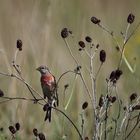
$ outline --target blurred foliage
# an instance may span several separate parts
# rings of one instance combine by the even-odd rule
[[[44,64],[48,66],[56,77],[57,78],[64,72],[75,67],[74,63],[68,52],[62,39],[61,40],[60,32],[63,27],[69,27],[73,32],[73,37],[69,41],[72,49],[77,58],[80,60],[78,53],[78,41],[82,39],[87,35],[91,36],[95,42],[100,44],[101,48],[104,48],[107,52],[107,61],[103,68],[99,77],[98,88],[99,95],[104,92],[105,86],[105,80],[109,75],[112,70],[116,68],[119,56],[115,48],[116,44],[114,44],[110,36],[97,27],[93,25],[90,21],[91,16],[96,16],[100,18],[102,23],[108,28],[116,33],[118,41],[121,41],[120,31],[125,31],[127,17],[130,12],[134,13],[136,17],[136,20],[131,29],[132,30],[140,20],[139,9],[140,1],[138,0],[97,0],[52,0],[0,0],[0,71],[9,72],[13,71],[11,64],[14,55],[16,42],[17,38],[23,40],[23,50],[18,57],[18,64],[21,65],[23,76],[31,85],[41,93],[41,88],[39,79],[40,75],[35,70],[39,65]],[[52,140],[57,139],[57,140],[62,139],[62,116],[57,111],[53,112],[53,119],[52,123],[44,122],[44,114],[41,107],[25,101],[12,101],[0,105],[1,112],[0,115],[0,127],[4,127],[4,132],[9,134],[8,126],[18,121],[21,123],[21,130],[18,134],[22,136],[21,139],[33,139],[32,129],[36,127],[42,132],[46,133],[47,138]],[[135,35],[131,39],[127,45],[125,55],[129,62],[133,65],[134,61],[133,58],[136,57],[136,72],[132,74],[124,62],[122,68],[124,74],[119,85],[120,96],[122,96],[122,100],[127,100],[129,96],[132,92],[139,92],[139,85],[140,55],[139,57],[140,49],[139,47],[140,43],[140,29],[138,29]],[[80,126],[80,118],[81,106],[84,101],[89,100],[82,86],[82,83],[78,81],[74,89],[73,99],[67,111],[68,114],[76,124]],[[16,80],[2,76],[0,76],[0,88],[2,88],[7,96],[29,97],[30,95],[26,87]],[[75,131],[66,119],[65,122],[65,133],[68,133],[68,139],[78,139]],[[63,102],[62,96],[64,83],[72,85],[73,80],[73,76],[69,75],[62,80],[59,90],[60,101]],[[91,107],[89,106],[86,113],[87,120],[86,121],[87,128],[91,127]],[[90,137],[92,134],[91,129],[86,129],[85,133]],[[67,97],[72,88],[70,85],[67,95]],[[98,57],[95,66],[95,68],[98,64]],[[85,59],[81,61],[88,63]],[[59,108],[63,108],[61,104]]]

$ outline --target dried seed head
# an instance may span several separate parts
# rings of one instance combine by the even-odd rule
[[[80,48],[77,50],[81,51],[84,49]]]
[[[65,84],[64,87],[66,90],[69,86],[69,84]]]
[[[137,97],[137,93],[132,93],[130,96],[130,100],[132,101],[136,99]]]
[[[16,128],[15,130],[14,126],[9,126],[9,129],[12,134],[15,134],[16,132]]]
[[[78,43],[81,48],[85,48],[85,43],[83,41],[79,41],[79,43]]]
[[[47,111],[50,107],[49,103],[46,103],[43,107],[43,111]]]
[[[117,81],[119,79],[122,74],[122,71],[118,69],[117,69],[115,73],[116,79]]]
[[[122,71],[118,69],[116,70],[111,72],[111,73],[109,78],[111,82],[116,83],[118,79],[119,79],[122,74]]]
[[[119,53],[120,49],[119,46],[116,46],[116,49]]]
[[[99,44],[97,44],[96,46],[97,50],[99,48]]]
[[[40,140],[46,140],[45,135],[43,133],[39,133],[38,136]]]
[[[140,110],[140,105],[135,105],[137,106],[132,107],[132,110]]]
[[[88,106],[88,102],[85,101],[82,105],[82,109],[85,110]]]
[[[0,129],[1,133],[4,129],[2,126]]]
[[[17,131],[20,130],[20,125],[21,124],[17,123],[16,122],[15,127]]]
[[[84,140],[89,140],[88,136],[87,138],[86,136]]]
[[[113,103],[116,101],[116,97],[115,96],[111,97],[113,96],[110,96],[109,100],[112,104]]]
[[[0,89],[0,97],[3,97],[4,96],[4,92]]]
[[[37,138],[38,134],[38,131],[35,127],[33,130],[34,137],[35,135]]]
[[[63,28],[61,32],[61,37],[63,38],[67,38],[69,34],[69,32],[67,28]]]
[[[104,96],[102,94],[99,99],[99,107],[101,108],[103,106],[104,102]]]
[[[91,16],[91,22],[95,24],[99,24],[101,21],[101,20],[93,16],[92,18]]]
[[[135,16],[131,13],[130,13],[127,18],[127,22],[131,24],[134,22]]]
[[[16,47],[20,50],[18,51],[22,51],[22,42],[19,38],[17,41],[17,46]]]
[[[91,43],[92,42],[92,38],[88,36],[86,36],[85,39],[88,43]]]
[[[101,50],[100,53],[100,60],[103,64],[105,62],[106,58],[106,52],[103,50]]]

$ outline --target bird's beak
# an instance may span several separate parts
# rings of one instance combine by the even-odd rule
[[[38,68],[36,68],[37,71],[41,71],[40,70],[39,66]]]

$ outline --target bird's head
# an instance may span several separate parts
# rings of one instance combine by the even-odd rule
[[[44,66],[46,65],[42,65],[37,68],[35,69],[38,71],[42,74],[47,74],[49,71],[48,67]]]

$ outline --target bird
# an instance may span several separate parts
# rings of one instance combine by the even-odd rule
[[[48,119],[50,123],[51,119],[51,108],[52,106],[56,107],[56,104],[58,107],[58,100],[57,89],[55,76],[51,74],[51,73],[48,67],[44,65],[42,65],[37,68],[35,69],[41,73],[41,76],[40,80],[43,93],[44,97],[45,100],[47,96],[47,98],[48,100],[46,112],[45,121]]]

